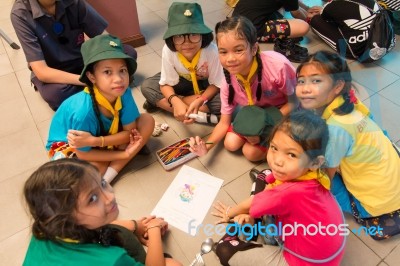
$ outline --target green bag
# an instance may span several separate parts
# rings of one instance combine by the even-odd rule
[[[259,136],[264,138],[268,138],[274,126],[282,119],[282,115],[278,108],[274,107],[269,107],[264,109],[254,105],[248,105],[250,106],[245,106],[241,109],[239,111],[234,119],[233,124],[233,129],[235,132],[244,136]]]

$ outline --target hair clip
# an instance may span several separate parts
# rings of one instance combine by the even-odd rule
[[[359,101],[358,100],[355,94],[355,90],[354,89],[350,89],[348,93],[349,95],[349,99],[351,103],[355,104]]]
[[[192,16],[192,14],[190,10],[188,8],[184,13],[184,15],[188,17]]]

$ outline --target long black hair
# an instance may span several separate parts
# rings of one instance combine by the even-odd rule
[[[288,135],[302,147],[305,152],[311,161],[315,160],[319,155],[325,155],[326,149],[327,144],[329,139],[329,132],[328,127],[326,123],[320,116],[315,114],[309,110],[300,110],[291,113],[287,116],[283,118],[281,122],[275,126],[270,136],[270,141],[272,140],[277,131],[281,131]]]
[[[234,16],[222,21],[217,23],[215,29],[217,45],[218,43],[218,33],[226,33],[230,31],[236,31],[236,36],[240,39],[246,40],[250,47],[250,50],[257,42],[257,33],[256,29],[250,20],[245,17],[241,16]],[[258,64],[257,73],[258,80],[258,84],[256,93],[257,101],[261,100],[262,90],[261,85],[262,75],[262,71],[263,67],[262,62],[259,51],[258,50],[255,56]],[[231,77],[229,72],[225,69],[223,69],[226,81],[229,86],[228,104],[232,104],[234,97],[234,91],[233,87],[231,83]]]
[[[344,81],[344,86],[341,93],[345,102],[340,106],[333,110],[337,115],[343,115],[351,113],[354,109],[354,103],[351,102],[350,97],[350,91],[353,87],[352,83],[352,79],[351,72],[345,59],[338,54],[334,52],[326,51],[318,51],[317,53],[311,54],[307,60],[299,65],[296,72],[297,77],[304,66],[311,64],[315,64],[323,70],[332,77],[334,84],[339,81]]]
[[[111,245],[124,247],[124,241],[118,233],[118,230],[107,225],[97,229],[89,229],[82,225],[77,224],[73,213],[77,210],[78,198],[82,190],[92,179],[98,179],[100,174],[97,168],[88,162],[77,158],[65,158],[48,162],[39,167],[26,181],[23,189],[23,193],[30,213],[33,219],[32,228],[32,233],[35,238],[57,242],[65,238],[79,241],[81,243],[98,243],[105,246]]]
[[[105,128],[101,119],[101,115],[97,100],[95,99],[95,95],[93,87],[93,85],[89,80],[87,83],[87,87],[88,87],[92,102],[93,109],[95,112],[96,117],[99,124],[100,131],[98,133],[97,131],[97,136],[104,136],[108,135],[108,132],[106,132]],[[87,66],[86,70],[88,71],[86,72],[94,73],[94,66],[96,63],[96,62]]]

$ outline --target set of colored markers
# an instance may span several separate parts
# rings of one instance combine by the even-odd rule
[[[164,168],[164,169],[169,170],[174,168],[198,156],[190,151],[189,138],[184,139],[179,141],[157,151],[156,154],[158,160]]]
[[[161,160],[165,165],[167,165],[174,162],[187,155],[192,152],[188,149],[190,148],[189,141],[189,139],[184,139],[180,141],[162,149],[157,152],[157,153]]]

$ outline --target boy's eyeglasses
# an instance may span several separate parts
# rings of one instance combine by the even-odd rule
[[[69,42],[68,38],[66,38],[63,34],[65,28],[63,24],[60,22],[54,22],[52,28],[53,32],[57,35],[58,42],[61,44],[67,44]]]
[[[188,41],[192,43],[197,43],[201,41],[201,34],[183,34],[181,35],[174,35],[173,38],[173,43],[179,45],[183,44],[185,41],[187,36]]]

